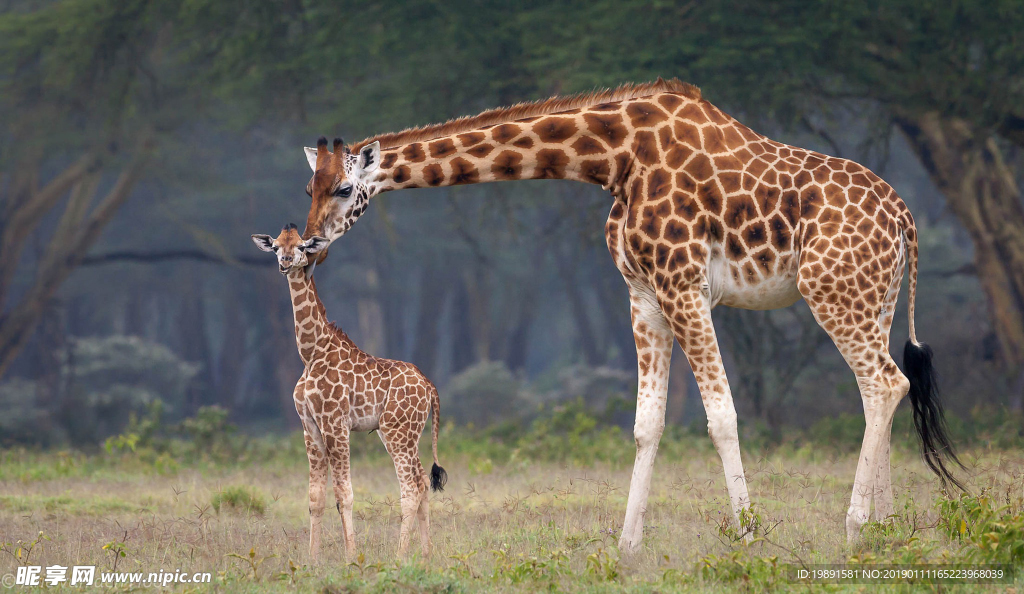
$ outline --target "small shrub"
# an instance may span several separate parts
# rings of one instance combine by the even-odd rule
[[[581,464],[591,464],[598,461],[605,462],[625,463],[632,459],[635,452],[634,443],[625,437],[619,427],[601,424],[587,408],[581,398],[554,408],[549,415],[539,417],[531,424],[529,430],[521,435],[517,441],[517,455],[529,460],[558,461],[571,461]]]
[[[445,414],[461,423],[470,424],[480,427],[499,421],[515,418],[528,406],[523,406],[522,397],[523,385],[508,369],[502,362],[483,361],[454,376],[442,398]]]
[[[496,562],[492,579],[499,582],[507,580],[510,584],[517,584],[527,581],[536,581],[549,582],[552,590],[560,577],[569,573],[568,557],[563,550],[550,551],[546,558],[534,556],[510,556],[504,549],[492,550]]]
[[[872,553],[885,553],[890,556],[898,554],[909,555],[913,558],[925,558],[930,551],[930,547],[925,545],[919,535],[920,531],[929,524],[921,515],[913,499],[909,496],[902,499],[902,509],[896,509],[892,515],[880,521],[866,523],[861,528],[861,538],[858,548],[858,555],[865,558]]]
[[[702,559],[698,566],[698,571],[704,581],[737,585],[748,591],[760,592],[772,589],[787,579],[785,568],[778,563],[777,557],[773,556],[760,557],[749,555],[745,550],[736,550],[724,555],[711,555]]]
[[[264,498],[256,491],[244,486],[230,486],[215,494],[211,500],[211,504],[216,512],[220,513],[222,507],[249,514],[262,515],[266,512],[266,503]]]
[[[1024,502],[1018,500],[999,507],[986,491],[976,496],[962,494],[958,499],[946,499],[939,502],[940,526],[950,539],[966,545],[960,552],[966,562],[977,563],[1010,564],[1019,567],[1024,565]]]
[[[610,556],[607,552],[600,548],[597,551],[587,556],[587,573],[601,581],[614,581],[618,579],[619,575],[619,560]]]
[[[217,406],[204,406],[199,409],[194,417],[184,419],[180,424],[179,428],[193,448],[191,454],[201,456],[207,456],[216,460],[233,459],[244,444],[238,444],[231,439],[237,428],[228,421],[229,412],[224,408]]]

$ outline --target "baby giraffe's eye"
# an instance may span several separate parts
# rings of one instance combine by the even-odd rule
[[[279,246],[275,245],[273,245],[272,248],[275,253],[279,252],[280,248]]]
[[[350,196],[353,189],[352,185],[346,185],[341,187],[336,190],[335,195],[339,197],[346,198]]]

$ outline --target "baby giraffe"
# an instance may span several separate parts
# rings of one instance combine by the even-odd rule
[[[347,560],[355,556],[355,542],[352,517],[353,493],[350,477],[349,431],[371,431],[376,429],[395,465],[400,485],[402,518],[399,545],[400,556],[407,551],[414,521],[419,518],[421,546],[425,555],[429,553],[429,512],[426,474],[419,460],[418,440],[432,411],[432,436],[433,464],[430,477],[430,488],[441,491],[448,477],[438,464],[437,449],[440,409],[438,393],[434,385],[413,364],[370,356],[358,348],[341,329],[328,321],[312,277],[314,262],[306,257],[326,248],[330,242],[317,236],[303,241],[294,224],[285,226],[276,239],[266,235],[253,235],[252,239],[260,249],[277,255],[280,272],[287,277],[294,314],[296,342],[305,369],[294,390],[294,404],[302,423],[309,464],[310,557],[315,563],[319,553],[322,518],[325,506],[328,467],[332,468],[337,506],[342,518]]]

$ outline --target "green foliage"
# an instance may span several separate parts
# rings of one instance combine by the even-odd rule
[[[587,573],[592,576],[601,581],[614,581],[618,579],[619,575],[619,562],[617,558],[613,558],[608,552],[600,548],[587,556]]]
[[[214,494],[211,500],[211,505],[218,514],[222,508],[247,514],[264,515],[266,511],[266,502],[262,495],[254,489],[246,486],[229,486]]]
[[[511,556],[504,548],[491,551],[494,557],[494,568],[492,579],[499,582],[507,582],[513,584],[518,584],[526,581],[547,582],[553,590],[560,578],[570,572],[568,562],[568,558],[564,551],[556,550],[543,557],[531,556]]]
[[[516,443],[516,455],[529,460],[570,461],[586,464],[596,462],[623,462],[634,454],[635,450],[631,440],[625,437],[618,427],[601,424],[585,406],[581,398],[567,404],[555,406],[550,413],[539,416],[519,438]]]
[[[231,435],[235,433],[236,428],[228,422],[228,411],[218,406],[207,406],[198,409],[196,416],[184,419],[180,425],[180,429],[194,445],[198,451],[207,453],[213,458],[235,455]]]
[[[186,389],[199,370],[196,365],[183,361],[165,346],[132,336],[112,336],[108,337],[76,339],[63,357],[61,375],[66,386],[66,398],[68,402],[61,410],[61,418],[73,440],[79,442],[96,440],[119,431],[136,415],[147,410],[153,415],[152,404],[158,400],[163,402],[156,414],[161,415],[165,406],[179,413],[184,409]]]
[[[921,537],[921,532],[929,525],[913,499],[908,496],[903,498],[901,508],[896,510],[891,516],[880,521],[865,523],[861,529],[861,538],[857,545],[858,552],[852,557],[851,562],[860,563],[877,563],[880,558],[908,564],[927,562],[934,551],[934,547],[926,543]]]
[[[769,590],[786,581],[786,570],[779,562],[777,556],[756,556],[745,550],[736,550],[720,555],[710,555],[702,559],[696,569],[703,580],[715,584],[727,584],[733,587],[738,587],[747,592],[759,592]]]
[[[960,552],[964,561],[972,563],[1006,563],[1019,568],[1024,566],[1024,500],[1007,498],[1007,502],[1000,506],[987,491],[975,496],[963,493],[958,499],[942,499],[938,504],[941,527],[950,539],[964,544]]]

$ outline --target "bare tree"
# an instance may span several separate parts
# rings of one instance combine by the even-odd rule
[[[127,164],[122,165],[116,180],[108,190],[101,195],[100,188],[104,170],[103,163],[112,156],[94,153],[86,154],[39,187],[40,167],[31,167],[21,161],[10,168],[15,172],[3,190],[0,223],[0,307],[7,309],[0,319],[0,377],[24,346],[57,289],[83,259],[86,253],[140,180],[152,150],[151,142],[142,141]],[[9,304],[11,283],[29,239],[40,223],[66,199],[54,231],[34,261],[35,274],[29,288],[20,295],[16,303]]]

